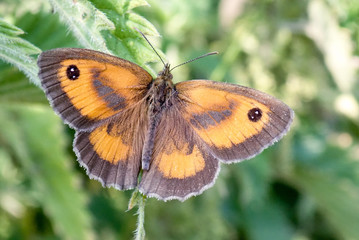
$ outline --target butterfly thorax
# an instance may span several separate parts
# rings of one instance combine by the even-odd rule
[[[166,63],[164,68],[153,81],[150,86],[147,99],[148,103],[148,121],[149,123],[145,140],[144,145],[142,151],[142,169],[148,170],[152,156],[154,145],[154,140],[156,129],[160,120],[162,111],[172,105],[172,100],[175,93],[176,93],[174,85],[172,81],[173,76],[170,72],[170,65]]]
[[[155,114],[159,113],[164,106],[165,104],[167,107],[170,102],[169,100],[174,90],[174,85],[172,81],[173,75],[170,73],[169,64],[166,64],[163,70],[158,74],[157,78],[153,81],[149,91],[149,98],[150,110],[149,114],[151,115],[151,113]]]

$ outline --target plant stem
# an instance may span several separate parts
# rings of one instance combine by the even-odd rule
[[[146,200],[144,196],[140,195],[138,201],[138,211],[137,213],[138,217],[137,222],[137,228],[135,232],[135,240],[144,240],[145,238],[144,218],[145,216],[145,202]]]

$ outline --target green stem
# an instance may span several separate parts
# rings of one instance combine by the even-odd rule
[[[145,238],[145,231],[144,224],[145,218],[144,220],[145,214],[145,204],[146,200],[145,196],[140,195],[138,201],[138,211],[137,213],[138,217],[137,224],[137,228],[135,232],[135,240],[144,240]]]

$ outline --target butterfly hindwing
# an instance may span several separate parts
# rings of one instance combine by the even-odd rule
[[[294,113],[287,105],[271,96],[254,89],[236,85],[205,80],[194,80],[178,83],[176,87],[180,101],[180,110],[187,123],[191,125],[196,134],[202,139],[214,155],[224,162],[234,162],[250,158],[258,154],[264,149],[278,140],[287,132],[292,121]]]
[[[191,196],[199,194],[212,185],[219,171],[219,161],[207,150],[205,145],[198,138],[191,127],[182,117],[175,105],[164,109],[161,115],[161,119],[157,127],[157,131],[155,135],[155,144],[150,169],[143,172],[139,188],[143,194],[163,200],[178,199],[183,201]]]
[[[40,70],[39,75],[42,86],[54,109],[72,128],[84,130],[99,126],[103,121],[112,117],[143,98],[147,91],[148,84],[152,81],[152,77],[143,69],[137,65],[122,59],[92,50],[71,48],[61,48],[43,52],[38,59],[38,63]]]
[[[105,186],[112,186],[120,190],[125,189],[131,189],[137,186],[137,178],[139,173],[142,148],[147,126],[147,120],[146,115],[142,113],[147,111],[147,106],[143,101],[133,107],[126,109],[117,116],[109,123],[101,125],[90,132],[78,131],[74,142],[74,149],[81,165],[86,169],[89,176],[98,180]]]

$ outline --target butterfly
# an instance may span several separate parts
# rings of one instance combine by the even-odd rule
[[[220,163],[232,163],[252,158],[277,141],[288,131],[295,114],[286,104],[267,94],[254,89],[238,85],[207,80],[191,80],[173,84],[169,63],[165,64],[163,69],[155,79],[145,70],[133,62],[100,52],[86,49],[60,48],[42,52],[38,58],[39,74],[41,84],[52,107],[65,123],[76,131],[73,147],[79,162],[85,169],[90,178],[97,179],[103,186],[112,187],[121,190],[132,189],[137,187],[142,194],[162,200],[177,199],[183,201],[192,196],[200,194],[213,185],[220,168]]]

